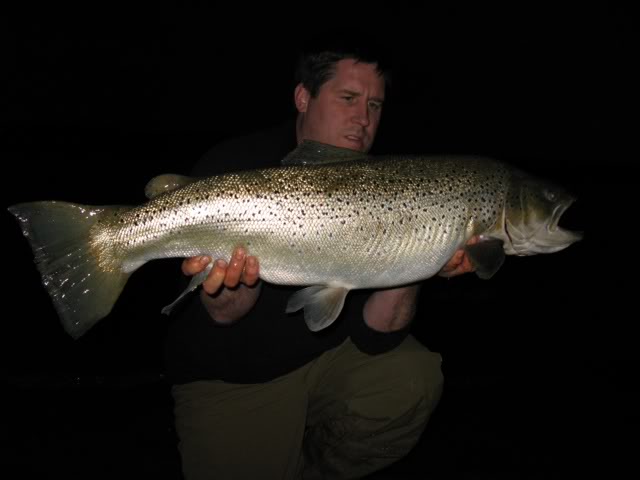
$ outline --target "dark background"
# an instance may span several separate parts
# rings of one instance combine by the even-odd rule
[[[72,11],[34,17],[7,15],[2,20],[2,89],[0,95],[0,147],[3,205],[36,200],[65,200],[91,204],[142,204],[144,184],[157,173],[186,173],[199,156],[219,140],[280,123],[294,115],[292,96],[295,47],[308,36],[337,25],[357,28],[387,45],[393,57],[395,80],[376,146],[379,151],[425,153],[469,153],[493,156],[569,187],[579,199],[566,220],[585,232],[585,240],[558,254],[510,259],[490,282],[468,275],[448,280],[437,277],[426,282],[414,328],[415,337],[444,356],[445,394],[424,435],[411,454],[376,478],[545,478],[567,467],[571,472],[636,470],[639,388],[632,242],[637,221],[635,204],[637,111],[635,107],[637,48],[631,31],[635,21],[627,10],[608,8],[544,9],[430,8],[317,4],[314,8],[260,9],[246,5],[233,9]],[[44,474],[83,478],[180,477],[169,389],[163,376],[162,343],[168,319],[159,310],[175,298],[179,260],[148,263],[132,277],[111,314],[77,342],[62,330],[32,261],[33,256],[13,217],[6,210],[1,219],[5,257],[0,354],[3,376],[0,466],[12,479]]]

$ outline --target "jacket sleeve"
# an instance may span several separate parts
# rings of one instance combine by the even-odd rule
[[[365,323],[363,315],[363,309],[366,302],[369,297],[373,292],[372,290],[363,290],[349,293],[353,296],[345,307],[345,313],[348,317],[350,322],[350,334],[351,340],[358,349],[364,353],[371,355],[376,355],[388,352],[401,344],[410,332],[410,324],[403,329],[392,332],[382,332],[372,329]]]

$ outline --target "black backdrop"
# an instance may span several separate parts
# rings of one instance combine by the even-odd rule
[[[448,389],[427,433],[397,475],[415,468],[422,472],[548,471],[568,457],[576,468],[622,468],[634,450],[624,433],[637,426],[638,364],[633,327],[633,239],[636,148],[631,140],[636,114],[632,20],[628,11],[611,9],[457,8],[343,7],[316,6],[313,13],[292,8],[290,20],[272,9],[108,11],[72,12],[36,18],[6,16],[2,30],[4,86],[0,114],[3,204],[53,199],[92,204],[135,204],[144,201],[143,187],[153,175],[169,172],[185,173],[200,155],[219,140],[281,122],[293,115],[292,74],[296,43],[330,26],[357,27],[386,44],[393,57],[395,80],[377,143],[378,151],[482,154],[496,157],[567,186],[579,197],[570,219],[586,234],[583,242],[555,255],[509,259],[494,279],[484,282],[471,275],[448,280],[436,278],[425,284],[413,333],[431,349],[442,352]],[[170,402],[162,374],[162,340],[169,318],[159,314],[160,308],[174,299],[178,260],[150,263],[134,274],[110,316],[77,342],[64,333],[40,281],[27,244],[12,216],[5,211],[1,223],[6,259],[0,353],[9,400],[3,464],[27,472],[78,473],[99,463],[106,464],[105,477],[129,471],[160,473],[175,479],[177,459],[170,428]],[[134,435],[150,440],[144,455],[123,452],[122,441]]]

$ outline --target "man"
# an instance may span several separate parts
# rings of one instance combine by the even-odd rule
[[[174,387],[176,425],[185,478],[358,478],[380,469],[404,456],[415,445],[439,399],[442,386],[441,359],[408,334],[415,311],[419,285],[376,291],[354,291],[349,294],[343,313],[331,327],[316,333],[309,331],[300,314],[285,315],[286,299],[297,289],[272,285],[259,281],[259,259],[240,246],[233,253],[230,261],[198,257],[184,260],[182,268],[186,276],[201,272],[212,259],[216,262],[200,293],[172,324],[168,345],[168,371]],[[377,59],[356,51],[321,51],[306,56],[299,65],[294,100],[298,114],[295,125],[227,143],[210,151],[195,168],[196,175],[211,175],[226,170],[275,165],[300,141],[307,139],[365,152],[371,148],[380,122],[386,87],[385,68]],[[458,275],[472,269],[461,250],[441,272],[446,276]],[[220,162],[235,162],[225,168]]]

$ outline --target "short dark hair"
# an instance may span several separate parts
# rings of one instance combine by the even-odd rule
[[[310,39],[302,48],[299,54],[295,74],[295,85],[301,83],[310,93],[312,97],[317,96],[321,86],[334,76],[337,62],[346,59],[351,59],[355,61],[375,65],[377,73],[385,79],[385,85],[389,86],[391,82],[391,74],[390,61],[383,48],[373,40],[367,40],[365,44],[359,39],[364,37],[353,31],[346,33],[333,30],[325,32],[320,36]]]

